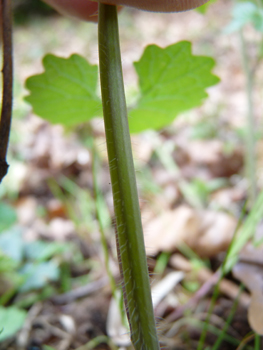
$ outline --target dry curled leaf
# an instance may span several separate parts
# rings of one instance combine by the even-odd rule
[[[226,213],[209,211],[201,211],[195,210],[187,206],[180,206],[174,210],[166,212],[149,222],[145,226],[145,241],[147,254],[154,255],[161,251],[172,251],[177,249],[181,244],[185,243],[201,257],[210,257],[214,256],[220,252],[226,250],[231,241],[237,223],[235,219]]]
[[[234,277],[243,282],[251,294],[251,302],[249,306],[248,313],[248,317],[249,323],[252,329],[259,334],[263,336],[263,245],[256,247],[250,242],[242,249],[239,255],[240,261],[236,264],[232,270]],[[258,241],[262,240],[263,233],[262,228],[262,221],[258,226],[256,230],[254,239]]]
[[[251,302],[249,306],[248,313],[248,320],[251,327],[257,334],[263,335],[263,267],[261,266],[248,263],[244,262],[240,262],[235,265],[232,271],[235,278],[239,280],[244,283],[244,284],[251,293]]]
[[[174,156],[177,164],[182,168],[182,172],[186,174],[186,175],[190,173],[193,176],[197,176],[197,169],[199,174],[203,174],[205,169],[207,169],[209,178],[222,177],[229,177],[239,172],[243,166],[243,150],[241,147],[237,147],[230,150],[226,151],[224,142],[217,140],[196,140],[189,142],[189,140],[179,140],[177,146]]]

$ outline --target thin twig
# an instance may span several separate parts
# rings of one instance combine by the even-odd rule
[[[9,136],[10,132],[12,111],[13,79],[13,73],[12,50],[12,17],[11,0],[1,0],[1,11],[0,11],[2,27],[3,51],[3,85],[2,104],[2,108],[0,126],[0,183],[6,174],[9,166],[6,161],[6,157],[8,146]]]
[[[246,82],[247,113],[246,122],[246,171],[248,179],[249,187],[249,193],[250,205],[254,205],[257,195],[256,159],[255,151],[256,147],[255,124],[254,110],[253,101],[253,89],[254,85],[253,76],[251,70],[249,66],[249,59],[246,44],[245,38],[242,30],[240,30],[241,54],[242,54],[243,66]]]
[[[32,306],[27,315],[27,317],[23,326],[17,337],[16,343],[19,350],[20,349],[25,349],[28,343],[29,338],[31,330],[32,330],[33,323],[35,319],[41,311],[43,307],[43,304],[41,303],[37,303]]]
[[[105,286],[109,281],[108,275],[98,280],[93,282],[90,282],[88,285],[82,286],[64,294],[55,296],[50,299],[56,304],[64,304],[72,302],[77,299],[79,298],[86,297],[86,296],[99,290]]]
[[[214,273],[206,268],[202,268],[199,272],[198,276],[204,283],[200,288],[188,302],[184,305],[180,306],[169,315],[166,319],[167,322],[173,322],[182,317],[185,311],[191,309],[199,303],[215,286],[220,281],[221,277],[220,269]],[[222,279],[219,285],[219,289],[222,294],[226,295],[232,299],[238,298],[239,290],[238,286],[234,283],[226,279]],[[171,265],[177,269],[186,271],[191,271],[191,265],[187,260],[179,258],[180,260],[174,258],[170,260]],[[239,297],[239,303],[247,308],[250,302],[250,297],[246,292],[242,292],[242,293]],[[183,268],[182,261],[184,264],[185,270]]]

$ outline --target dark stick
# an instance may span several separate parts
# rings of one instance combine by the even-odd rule
[[[3,67],[2,71],[3,77],[3,87],[2,104],[2,108],[0,126],[0,183],[6,174],[9,166],[6,161],[6,157],[8,146],[9,136],[10,132],[12,111],[13,79],[13,73],[12,50],[12,17],[11,0],[1,0],[1,16],[0,20],[2,24],[3,53]]]

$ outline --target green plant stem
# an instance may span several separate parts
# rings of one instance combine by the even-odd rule
[[[261,343],[261,339],[260,335],[256,334],[255,335],[254,350],[260,350]]]
[[[248,108],[247,112],[246,143],[246,171],[249,183],[249,193],[250,205],[253,205],[256,199],[257,193],[256,167],[255,144],[255,132],[254,119],[253,96],[253,80],[252,73],[249,66],[249,60],[246,47],[245,39],[242,30],[240,30],[241,51],[244,71],[246,80],[246,88],[247,104]]]
[[[99,4],[99,53],[101,88],[107,146],[116,220],[116,234],[120,268],[123,280],[124,299],[131,332],[131,340],[136,350],[159,350],[159,344],[155,324],[147,264],[144,243],[140,211],[131,146],[123,81],[119,40],[117,12],[116,6]]]

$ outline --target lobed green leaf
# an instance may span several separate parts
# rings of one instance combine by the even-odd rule
[[[26,88],[30,91],[30,95],[24,98],[33,106],[33,112],[52,123],[60,123],[66,126],[75,125],[89,120],[94,117],[102,114],[101,102],[96,93],[98,80],[98,66],[89,64],[83,57],[75,54],[66,59],[49,54],[44,57],[43,62],[45,72],[39,75],[33,76],[27,79],[26,84]]]
[[[181,113],[192,108],[200,105],[207,96],[205,89],[219,82],[219,78],[211,73],[215,63],[212,58],[192,55],[190,42],[184,41],[165,48],[161,48],[155,45],[151,45],[146,48],[140,60],[134,64],[139,80],[140,93],[138,102],[135,108],[129,110],[129,124],[131,133],[137,133],[149,129],[159,129],[168,125]],[[68,126],[76,125],[87,121],[96,116],[102,116],[102,104],[96,93],[98,68],[89,64],[83,57],[75,54],[67,59],[48,55],[43,60],[45,72],[27,79],[26,88],[32,93],[25,98],[33,107],[34,113],[53,123],[58,123]]]
[[[139,78],[139,85],[141,94],[137,106],[129,112],[129,123],[131,132],[140,132],[147,129],[159,129],[170,124],[179,114],[194,107],[199,106],[207,96],[205,89],[219,82],[219,78],[211,73],[215,63],[211,57],[193,56],[191,52],[191,42],[183,41],[165,48],[161,48],[155,45],[148,46],[140,60],[134,64]]]

